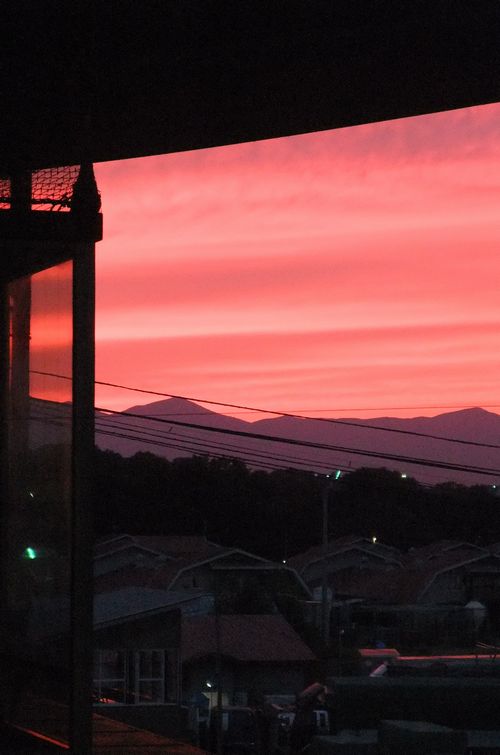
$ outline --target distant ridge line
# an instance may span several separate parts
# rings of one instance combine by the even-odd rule
[[[160,396],[167,398],[198,403],[196,402],[220,406],[242,409],[296,419],[300,419],[374,430],[426,438],[441,441],[488,448],[500,449],[500,445],[442,436],[410,430],[384,427],[346,420],[318,417],[313,417],[278,411],[268,410],[249,406],[198,399],[162,392],[127,386],[101,381],[95,381],[95,383],[103,386],[119,388],[141,393]],[[32,370],[31,373],[70,380],[71,378],[53,373]],[[115,410],[94,408],[100,411],[122,414],[126,416],[134,416]],[[479,407],[469,407],[461,411],[487,411]]]
[[[350,454],[401,462],[422,466],[487,475],[496,477],[500,477],[500,470],[446,462],[383,452],[377,452],[303,440],[301,441],[294,439],[249,432],[225,428],[219,428],[173,420],[160,419],[152,416],[129,412],[122,412],[96,407],[97,411],[106,412],[117,415],[132,417],[142,419],[199,430],[255,439],[319,449],[346,453]]]

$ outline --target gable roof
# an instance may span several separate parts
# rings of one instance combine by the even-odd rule
[[[217,651],[216,624],[218,623],[220,650],[223,655],[241,662],[304,662],[316,660],[314,654],[282,616],[273,615],[220,615],[217,622],[215,615],[199,616],[183,616],[182,621],[182,639],[181,652],[183,662],[191,662],[203,657],[214,655]]]
[[[350,585],[349,595],[369,599],[386,605],[395,604],[400,605],[417,603],[425,594],[439,575],[460,568],[485,561],[492,557],[486,550],[472,555],[469,549],[453,549],[425,562],[407,566],[401,569],[379,574],[354,575]]]
[[[204,536],[148,536],[123,534],[100,542],[95,547],[95,557],[100,558],[133,547],[140,548],[156,554],[173,558],[196,554],[204,554],[223,549],[223,547],[209,541]]]
[[[488,549],[474,544],[462,541],[443,539],[417,548],[413,548],[409,550],[404,559],[406,564],[420,563],[441,557],[445,553],[455,552],[464,557],[466,552],[470,553],[471,557],[476,554],[479,555],[488,553]]]
[[[368,554],[387,562],[401,565],[401,554],[397,549],[377,542],[373,543],[370,539],[360,536],[350,535],[333,540],[328,543],[326,556],[327,558],[354,550]],[[287,564],[296,570],[301,575],[307,567],[313,563],[323,560],[324,556],[323,544],[319,544],[311,548],[288,559]]]
[[[133,539],[130,535],[123,534],[110,538],[102,539],[97,542],[94,547],[94,557],[97,558],[130,546],[133,544]]]
[[[247,564],[230,564],[230,568],[245,569],[285,570],[292,573],[307,594],[309,590],[293,567],[272,561],[237,548],[221,546],[199,536],[137,536],[124,535],[99,543],[98,559],[131,548],[141,548],[158,555],[158,562],[151,565],[126,564],[109,572],[94,575],[94,591],[98,593],[134,586],[141,586],[152,589],[175,589],[175,584],[182,574],[203,566],[210,565],[215,568],[232,557],[247,560]]]

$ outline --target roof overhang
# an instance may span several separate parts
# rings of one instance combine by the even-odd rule
[[[0,171],[79,163],[83,160],[101,161],[188,150],[346,126],[500,101],[500,3],[490,0],[477,4],[458,0],[378,0],[368,3],[364,0],[282,0],[266,4],[248,0],[223,0],[215,4],[189,0],[151,0],[144,4],[125,0],[79,3],[34,3],[29,0],[17,0],[2,7],[3,40],[0,55]]]

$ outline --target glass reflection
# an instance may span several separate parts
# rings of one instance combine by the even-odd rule
[[[5,598],[4,645],[8,650],[9,673],[4,682],[10,686],[11,709],[5,717],[13,723],[63,739],[68,736],[68,712],[63,703],[69,700],[69,668],[71,549],[71,507],[72,485],[71,465],[72,429],[72,262],[65,263],[9,284],[10,334],[8,457],[8,503],[4,528],[4,573],[9,575]]]

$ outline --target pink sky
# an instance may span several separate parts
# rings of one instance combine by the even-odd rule
[[[484,107],[235,146],[97,165],[96,173],[103,199],[105,235],[97,250],[97,379],[165,392],[279,410],[339,416],[416,415],[440,413],[439,407],[500,405],[498,386],[500,370],[500,298],[498,294],[500,259],[500,104]],[[155,398],[98,387],[96,404],[120,409]]]
[[[71,384],[68,380],[37,374],[38,371],[54,373],[58,375],[71,376],[72,370],[72,285],[73,265],[70,260],[32,275],[30,285],[31,289],[30,356],[30,395],[44,400],[66,402],[71,401],[72,395]]]

